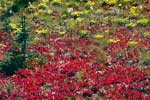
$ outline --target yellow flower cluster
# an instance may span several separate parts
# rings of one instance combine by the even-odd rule
[[[9,27],[13,29],[16,29],[17,27],[17,25],[13,23],[9,23]]]
[[[79,18],[76,19],[76,21],[80,23],[81,22],[85,19],[79,17]]]
[[[79,16],[83,14],[83,12],[79,11],[74,11],[70,14],[73,16]]]
[[[35,32],[38,34],[47,34],[48,33],[48,29],[37,29]]]
[[[36,5],[35,7],[33,4],[32,5],[30,1],[29,4],[28,9],[36,9]]]
[[[94,36],[95,39],[100,39],[104,38],[104,35],[100,34],[97,34],[95,35]]]
[[[38,3],[38,8],[43,9],[45,9],[49,7],[45,4],[47,3],[40,3],[39,5]]]
[[[60,35],[64,35],[66,33],[64,32],[59,32]]]
[[[21,32],[21,28],[16,28],[14,31],[14,33],[20,33]]]
[[[130,22],[130,23],[126,25],[129,27],[134,27],[138,24],[137,23]]]
[[[49,8],[48,4],[49,0],[42,0],[37,4],[39,5],[35,5],[34,3],[29,2],[28,10],[33,13],[33,15],[37,17],[41,15],[46,14],[50,15],[54,12]]]
[[[117,0],[104,0],[106,3],[111,4],[115,4],[119,1]]]
[[[89,0],[85,5],[87,7],[91,7],[95,5],[95,2],[93,2]]]
[[[133,1],[131,0],[122,0],[122,2],[127,3]]]
[[[133,6],[130,8],[129,15],[130,13],[130,15],[135,17],[138,16],[137,7]]]
[[[88,33],[88,31],[86,30],[80,30],[80,34],[83,35],[87,35]]]
[[[14,0],[0,0],[0,13],[2,13],[6,11],[14,4]]]
[[[144,32],[144,37],[150,37],[150,32]]]
[[[13,31],[14,33],[18,33],[21,32],[21,28],[17,27],[17,25],[13,23],[10,23],[9,26]]]
[[[108,39],[108,41],[106,42],[111,43],[116,43],[120,41],[119,39]]]
[[[135,46],[139,43],[136,41],[131,41],[133,40],[129,41],[128,42],[128,46]]]

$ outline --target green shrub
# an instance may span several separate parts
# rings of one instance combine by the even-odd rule
[[[13,75],[15,72],[16,71],[20,68],[26,68],[25,61],[26,63],[26,48],[28,35],[26,29],[26,27],[25,16],[23,16],[20,23],[21,31],[16,38],[16,41],[11,41],[12,45],[12,48],[9,50],[8,51],[4,59],[0,64],[0,72],[3,72],[8,75]]]

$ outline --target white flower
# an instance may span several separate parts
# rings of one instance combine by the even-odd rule
[[[69,8],[67,9],[68,13],[69,13],[73,11],[73,8]]]
[[[93,7],[91,5],[90,9],[93,10]]]

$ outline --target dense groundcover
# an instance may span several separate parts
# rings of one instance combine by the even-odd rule
[[[0,27],[0,100],[150,100],[150,22],[150,18],[149,14],[150,10],[149,4],[150,4],[149,0],[93,0],[21,0],[0,0],[0,20],[1,18]]]
[[[27,69],[29,68],[23,70],[21,69],[16,72],[16,74],[8,78],[1,77],[1,88],[4,87],[1,91],[1,96],[2,100],[14,100],[18,99],[25,100],[39,100],[43,99],[50,100],[60,100],[67,99],[72,100],[79,99],[88,99],[95,100],[93,99],[103,100],[107,99],[116,100],[150,100],[149,86],[150,82],[149,79],[150,77],[145,73],[149,73],[149,70],[143,70],[139,68],[134,64],[129,65],[125,64],[126,60],[121,60],[112,59],[110,64],[103,64],[99,64],[96,60],[96,56],[98,51],[94,50],[90,50],[89,47],[93,44],[87,39],[72,40],[68,39],[48,39],[50,40],[43,41],[28,49],[33,51],[34,50],[41,55],[46,57],[46,64],[41,66],[36,64],[33,69]],[[118,49],[124,49],[118,44],[112,44],[109,46],[117,46],[121,47]],[[108,50],[109,52],[109,47]]]

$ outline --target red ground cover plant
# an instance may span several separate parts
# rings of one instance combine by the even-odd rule
[[[94,98],[92,94],[98,94],[98,95],[102,94],[108,98],[118,100],[129,100],[133,99],[134,100],[148,100],[149,98],[149,88],[146,88],[150,83],[147,79],[148,79],[144,74],[142,71],[135,67],[131,67],[123,66],[119,64],[117,64],[111,67],[112,68],[96,65],[90,66],[87,62],[81,61],[68,61],[68,64],[64,65],[65,66],[55,65],[45,65],[41,68],[39,68],[36,70],[32,71],[28,69],[24,70],[20,70],[11,78],[15,84],[12,91],[7,92],[3,91],[1,95],[4,99],[13,99],[11,100],[18,98],[25,100],[29,100],[29,99],[33,100],[38,99],[36,100],[45,99],[43,98],[50,100],[60,100],[64,99],[68,97],[81,98]],[[99,95],[98,99],[102,98]],[[80,75],[77,74],[80,73]]]
[[[85,38],[77,40],[65,39],[53,39],[49,38],[46,40],[41,41],[32,46],[28,48],[28,51],[36,51],[39,55],[44,56],[46,60],[44,65],[36,65],[31,69],[27,68],[23,70],[23,69],[18,70],[14,75],[9,78],[11,84],[5,86],[7,90],[3,90],[0,92],[0,96],[2,100],[14,100],[18,99],[25,100],[63,100],[67,98],[77,99],[82,100],[86,99],[93,100],[95,99],[100,100],[100,99],[107,100],[107,99],[114,100],[150,100],[150,87],[149,89],[150,80],[149,82],[150,77],[146,73],[147,70],[143,70],[137,67],[136,64],[125,64],[131,59],[135,58],[138,54],[135,49],[140,47],[136,46],[129,50],[127,43],[132,37],[132,40],[136,40],[142,43],[146,46],[141,40],[139,36],[132,36],[129,32],[121,30],[121,31],[116,33],[112,37],[116,37],[120,39],[120,43],[113,43],[108,46],[108,54],[112,57],[111,64],[107,65],[108,64],[97,64],[96,59],[96,50],[90,50],[89,45],[93,45],[89,39]],[[124,51],[125,54],[123,55],[122,59],[117,58],[116,54],[121,53],[117,51]],[[129,34],[123,34],[127,32]],[[0,78],[3,80],[6,78]],[[148,41],[147,39],[143,41]],[[5,81],[4,84],[8,82]]]

